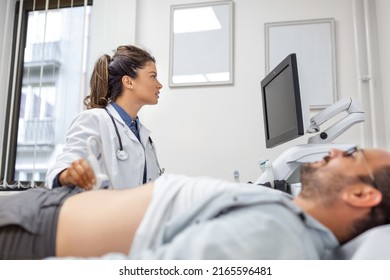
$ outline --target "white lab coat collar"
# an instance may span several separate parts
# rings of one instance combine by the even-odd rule
[[[131,139],[134,141],[138,141],[137,137],[131,131],[128,127],[115,108],[110,104],[108,104],[106,108],[112,115],[117,122],[117,123],[121,124],[116,126],[118,126],[118,130],[120,129],[124,130],[125,134]],[[138,120],[138,128],[142,145],[145,147],[149,139],[151,131],[144,126],[143,125],[139,119]]]

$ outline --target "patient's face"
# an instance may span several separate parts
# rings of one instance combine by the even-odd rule
[[[301,169],[302,189],[300,196],[305,198],[318,199],[330,204],[335,201],[338,194],[340,194],[341,190],[347,186],[358,182],[361,183],[359,176],[368,176],[368,174],[377,168],[384,165],[389,165],[390,161],[390,154],[386,151],[375,149],[365,149],[364,153],[360,152],[349,154],[347,154],[340,150],[333,150],[322,160],[312,163],[304,164]]]

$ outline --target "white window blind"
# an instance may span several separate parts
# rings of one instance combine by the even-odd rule
[[[13,45],[15,50],[13,54],[11,74],[7,104],[8,109],[6,122],[5,137],[3,143],[3,153],[0,190],[39,187],[43,187],[47,169],[54,161],[56,157],[62,150],[66,133],[71,121],[83,108],[82,101],[86,94],[88,87],[86,76],[87,55],[89,36],[89,25],[92,1],[38,0],[24,0],[17,3],[15,22],[16,30]]]

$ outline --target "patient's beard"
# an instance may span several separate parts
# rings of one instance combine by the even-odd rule
[[[317,166],[313,164],[308,163],[301,165],[301,175],[302,189],[299,196],[305,199],[316,199],[317,201],[321,201],[324,205],[329,206],[335,201],[334,198],[336,193],[337,193],[341,190],[343,185],[342,182],[345,182],[345,178],[339,174],[331,174],[327,172],[323,172],[321,166]]]
[[[316,186],[318,185],[317,180],[315,175],[317,170],[317,168],[311,164],[310,163],[306,163],[301,166],[301,179],[302,187],[301,191],[299,195],[303,198],[308,199],[317,196],[318,191]]]

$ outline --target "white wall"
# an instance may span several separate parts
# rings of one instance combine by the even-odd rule
[[[390,69],[390,34],[388,30],[388,26],[390,26],[390,20],[389,16],[390,10],[390,1],[386,0],[376,0],[376,8],[378,27],[379,49],[380,62],[381,72],[381,77],[383,93],[383,104],[385,115],[385,120],[383,126],[384,131],[385,129],[387,142],[385,147],[390,150],[390,111],[388,107],[390,103],[390,81],[389,77]]]
[[[91,39],[90,44],[91,46],[89,56],[89,71],[92,72],[94,63],[98,57],[106,53],[112,55],[117,46],[121,45],[134,43],[135,37],[136,13],[136,4],[137,0],[94,0],[91,21]]]
[[[235,168],[241,172],[241,181],[256,180],[260,173],[257,162],[261,155],[273,159],[288,146],[305,142],[305,138],[301,138],[271,150],[265,150],[260,91],[260,82],[265,74],[265,60],[264,23],[284,21],[326,18],[336,18],[337,82],[339,97],[351,96],[358,98],[358,90],[357,63],[355,55],[353,16],[353,0],[234,0],[234,61],[234,85],[224,86],[181,88],[168,88],[170,6],[198,2],[193,0],[114,0],[94,0],[91,41],[90,69],[98,56],[113,49],[119,44],[136,43],[149,49],[156,58],[160,81],[165,85],[161,92],[159,105],[142,108],[141,119],[152,131],[153,140],[156,143],[161,165],[170,173],[182,173],[190,175],[207,175],[232,180]],[[389,91],[389,82],[384,73],[389,73],[389,36],[385,30],[389,24],[387,17],[390,11],[388,0],[377,0],[376,11],[378,15],[378,30],[384,93]],[[357,125],[340,137],[338,141],[364,144],[364,125]],[[1,98],[5,100],[4,83],[7,69],[2,61],[0,76]],[[0,36],[4,30],[4,1],[0,1]],[[0,50],[2,60],[10,49],[6,43]],[[390,123],[390,116],[386,110],[386,128]],[[384,94],[385,104],[389,104],[389,95]],[[386,134],[390,140],[389,128]]]

